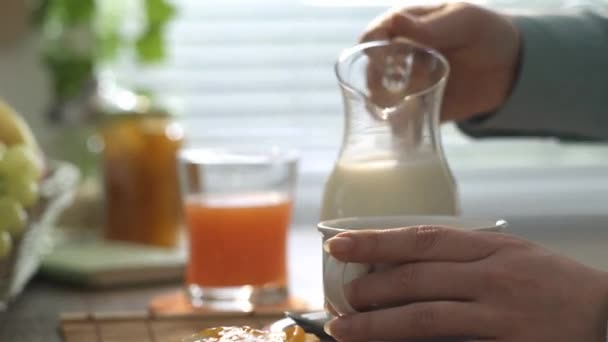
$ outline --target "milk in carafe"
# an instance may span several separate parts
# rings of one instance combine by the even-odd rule
[[[457,191],[451,176],[443,161],[432,154],[405,162],[400,162],[391,159],[373,158],[362,161],[347,161],[339,162],[327,181],[323,201],[321,216],[323,220],[336,218],[358,216],[411,215],[453,215],[458,213],[458,204],[456,200]]]
[[[345,51],[336,64],[336,73],[344,101],[345,115],[344,138],[338,159],[326,183],[321,212],[321,220],[356,216],[419,215],[455,215],[459,213],[459,206],[457,186],[443,154],[439,125],[439,115],[443,93],[449,71],[449,64],[438,52],[411,42],[379,41],[361,44]]]

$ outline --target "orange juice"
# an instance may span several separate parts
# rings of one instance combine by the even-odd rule
[[[193,196],[186,199],[185,208],[187,226],[189,231],[190,255],[186,279],[187,285],[197,285],[203,287],[224,287],[248,285],[262,286],[264,285],[285,286],[287,282],[286,248],[287,232],[290,220],[292,204],[291,200],[285,195],[270,192],[239,195],[213,195]]]

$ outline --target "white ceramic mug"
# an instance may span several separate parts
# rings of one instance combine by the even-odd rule
[[[392,229],[404,227],[425,225],[426,226],[443,226],[468,230],[479,230],[499,232],[506,229],[507,223],[503,220],[496,220],[477,218],[471,218],[451,216],[388,216],[384,217],[372,217],[348,218],[326,221],[318,223],[318,230],[323,234],[323,242],[343,232],[356,230],[373,229]],[[343,288],[353,280],[368,273],[373,269],[382,269],[383,265],[374,265],[354,263],[346,263],[336,259],[323,250],[323,281],[326,300],[338,314],[348,314],[356,312],[347,299]]]

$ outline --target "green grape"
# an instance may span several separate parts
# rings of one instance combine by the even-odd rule
[[[6,196],[7,194],[7,177],[1,173],[0,174],[0,197]]]
[[[24,230],[27,223],[27,214],[24,208],[14,199],[7,197],[0,197],[0,231],[6,231],[14,235],[19,234]]]
[[[6,195],[20,203],[23,207],[28,208],[36,204],[39,198],[39,188],[38,183],[27,180],[23,178],[19,178],[15,179],[8,178],[5,182]]]
[[[6,192],[6,180],[4,175],[0,173],[0,196],[3,196]],[[5,151],[6,151],[6,146],[4,143],[0,142],[0,164],[2,163]]]
[[[12,247],[12,241],[11,237],[9,233],[5,231],[0,231],[0,259],[6,257],[10,254]]]
[[[43,170],[37,157],[33,150],[24,145],[15,145],[7,148],[0,160],[0,174],[13,179],[20,178],[24,178],[28,180],[38,180],[42,175]]]

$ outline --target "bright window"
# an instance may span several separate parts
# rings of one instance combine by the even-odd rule
[[[123,78],[181,99],[183,103],[183,119],[193,144],[232,146],[247,144],[275,144],[298,148],[302,158],[301,168],[302,180],[300,196],[304,198],[300,203],[318,203],[323,180],[332,166],[341,142],[343,119],[341,99],[333,72],[333,64],[341,50],[355,43],[358,36],[371,19],[397,1],[357,0],[176,0],[180,13],[169,33],[170,57],[164,66],[143,70],[121,66]],[[608,165],[608,148],[595,145],[568,145],[545,139],[506,139],[474,141],[464,136],[451,124],[443,127],[443,138],[449,160],[459,180],[477,179],[480,171],[491,169],[481,175],[492,175],[494,170],[557,167]],[[559,1],[490,0],[476,2],[504,9],[513,9],[522,4],[532,9],[579,5],[584,1]],[[317,209],[313,205],[309,212],[301,215],[314,215]],[[500,181],[502,185],[512,175],[508,172]],[[409,2],[429,4],[428,0]]]
[[[397,1],[287,0],[176,0],[180,14],[169,32],[170,59],[164,66],[141,71],[123,67],[123,77],[137,83],[179,98],[183,105],[183,120],[194,143],[211,145],[276,144],[294,147],[302,152],[303,170],[324,172],[329,169],[341,142],[342,126],[342,104],[332,67],[337,56],[341,50],[355,43],[358,36],[371,19]],[[491,161],[497,163],[530,163],[550,153],[586,162],[595,155],[571,153],[573,147],[556,148],[554,141],[545,140],[514,143],[494,140],[475,143],[476,147],[471,147],[471,140],[461,134],[450,124],[444,127],[444,142],[449,155],[456,167],[478,164],[472,157],[488,154],[483,160],[500,155],[500,160]],[[581,1],[555,1],[488,0],[475,2],[506,9],[524,3],[527,8],[554,8],[558,5],[569,6],[582,3]],[[425,0],[408,2],[414,4],[438,2]],[[488,153],[497,149],[502,153]]]

